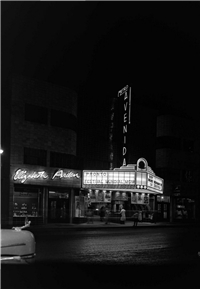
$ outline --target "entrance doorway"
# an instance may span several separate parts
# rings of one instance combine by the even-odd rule
[[[51,192],[49,192],[48,209],[48,222],[53,223],[51,222],[55,222],[62,223],[62,222],[67,223],[70,221],[69,208],[69,194],[65,193]]]

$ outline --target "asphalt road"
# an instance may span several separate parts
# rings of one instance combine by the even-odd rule
[[[50,261],[59,261],[89,264],[104,264],[151,265],[159,265],[179,262],[188,264],[193,262],[197,255],[198,249],[200,252],[200,231],[196,229],[186,228],[136,228],[120,229],[122,230],[111,228],[113,229],[107,230],[68,231],[64,234],[36,235],[37,249],[37,255],[36,262]]]
[[[35,264],[33,265],[3,267],[2,272],[5,278],[6,273],[13,274],[13,278],[7,279],[2,278],[2,288],[72,288],[77,287],[102,288],[161,288],[170,288],[172,285],[178,288],[199,288],[200,260],[198,256],[198,251],[200,251],[200,228],[141,228],[115,229],[113,228],[109,230],[66,231],[63,235],[50,232],[49,234],[36,234],[37,250],[37,255]]]

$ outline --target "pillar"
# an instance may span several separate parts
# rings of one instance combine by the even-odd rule
[[[69,212],[69,223],[73,223],[73,219],[74,213],[73,214],[74,210],[74,189],[71,189],[70,196],[70,203],[69,207],[70,205]]]

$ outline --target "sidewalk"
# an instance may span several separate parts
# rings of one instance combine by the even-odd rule
[[[98,221],[100,220],[94,220],[94,222],[92,223],[73,224],[65,223],[51,223],[44,225],[33,225],[30,227],[30,231],[35,232],[45,230],[45,231],[52,230],[81,230],[94,229],[101,230],[113,228],[117,228],[121,229],[126,228],[136,229],[134,228],[133,227],[133,221],[128,221],[127,220],[125,224],[114,223],[110,223],[106,224],[103,222]],[[198,226],[198,224],[190,223],[180,223],[160,222],[156,223],[144,222],[139,222],[137,228],[152,227],[150,228],[173,227],[189,227]]]

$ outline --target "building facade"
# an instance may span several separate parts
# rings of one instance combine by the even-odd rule
[[[76,145],[77,147],[77,96],[75,92],[69,89],[33,79],[27,78],[23,76],[13,75],[3,99],[4,114],[2,123],[3,127],[2,144],[4,151],[2,158],[2,224],[12,224],[20,223],[22,218],[26,215],[35,223],[60,222],[72,222],[75,215],[75,195],[79,196],[79,192],[81,187],[81,171],[77,170]]]
[[[164,193],[170,201],[170,221],[189,220],[194,220],[198,219],[199,203],[199,149],[198,130],[196,124],[192,119],[175,115],[164,114],[157,117],[156,155],[156,172],[165,179],[165,189]],[[157,203],[157,209],[160,210],[165,207],[169,214],[169,206],[164,199],[159,199]]]

